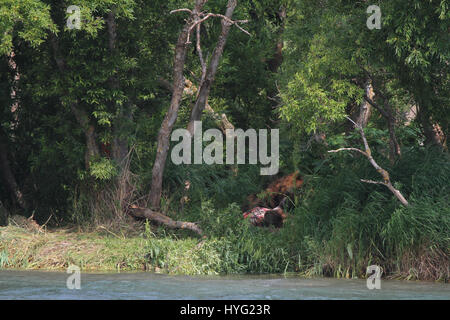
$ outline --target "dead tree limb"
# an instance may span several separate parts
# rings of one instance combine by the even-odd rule
[[[130,212],[131,215],[137,218],[143,218],[158,224],[161,224],[173,229],[187,229],[192,231],[196,233],[201,236],[203,235],[203,231],[201,229],[196,223],[190,222],[176,221],[161,213],[147,208],[143,208],[135,206],[132,206]]]
[[[357,148],[344,148],[333,150],[327,151],[330,153],[336,153],[342,151],[355,151],[360,153],[364,155],[368,159],[371,164],[383,178],[383,181],[375,181],[362,179],[359,181],[372,184],[380,184],[386,186],[397,198],[404,206],[408,206],[409,204],[408,202],[401,193],[401,192],[394,187],[391,182],[389,174],[386,170],[379,166],[377,162],[375,161],[373,157],[363,129],[360,125],[354,122],[351,118],[347,117],[348,120],[352,122],[356,129],[358,129],[360,133],[365,149],[365,151]]]

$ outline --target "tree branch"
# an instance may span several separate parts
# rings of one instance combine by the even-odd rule
[[[177,9],[170,12],[171,14],[179,12],[187,12],[197,17],[190,27],[189,32],[187,39],[186,44],[190,44],[190,34],[194,28],[195,28],[205,21],[212,17],[220,18],[226,21],[229,25],[233,25],[246,34],[250,36],[252,35],[249,32],[240,26],[239,24],[244,23],[248,23],[248,20],[233,20],[229,17],[225,15],[220,14],[210,13],[198,12],[197,7],[201,7],[208,1],[206,0],[201,1],[197,1],[196,7],[193,11],[189,9],[185,8]],[[229,3],[228,8],[232,6],[236,7],[236,1]]]
[[[342,149],[327,151],[330,153],[335,153],[341,151],[355,151],[360,153],[364,155],[368,159],[371,164],[383,178],[383,182],[379,182],[371,180],[367,180],[361,179],[362,182],[374,184],[381,184],[386,186],[398,199],[403,205],[408,206],[409,204],[407,200],[403,196],[400,191],[395,188],[391,183],[389,173],[380,166],[378,164],[372,156],[370,148],[365,135],[364,130],[362,126],[356,123],[350,118],[347,116],[346,118],[354,124],[355,128],[359,130],[362,139],[365,147],[365,152],[359,149],[355,148],[340,148]]]
[[[333,150],[328,151],[328,153],[335,153],[343,151],[355,151],[360,153],[364,155],[365,156],[367,156],[367,154],[363,151],[359,149],[355,148],[339,148],[341,149]]]
[[[216,17],[225,20],[228,24],[233,25],[234,25],[243,32],[248,35],[251,36],[251,34],[240,26],[239,27],[239,23],[248,23],[248,20],[233,20],[228,17],[224,15],[220,14],[209,13],[204,16],[203,15],[205,14],[200,13],[199,16],[203,16],[202,18],[198,20],[193,23],[189,30],[190,32],[198,25],[202,23],[208,19],[212,17]],[[190,36],[188,36],[187,43],[190,43]]]
[[[360,179],[361,182],[372,184],[378,184],[385,185],[385,183],[381,181],[376,181],[370,180]]]
[[[364,99],[379,111],[385,118],[389,118],[389,116],[387,112],[382,108],[366,95],[365,94]]]

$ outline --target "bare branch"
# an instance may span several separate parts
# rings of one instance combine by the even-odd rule
[[[376,181],[370,180],[360,179],[361,182],[363,182],[371,184],[376,184],[385,185],[385,183],[381,181]]]
[[[346,118],[354,124],[355,128],[359,130],[362,139],[365,147],[365,152],[359,149],[355,148],[343,148],[335,150],[327,151],[330,153],[335,153],[341,151],[355,151],[360,153],[367,157],[369,161],[372,165],[383,178],[383,182],[379,182],[371,180],[367,180],[361,179],[362,182],[374,184],[378,184],[385,185],[397,198],[403,205],[408,206],[409,204],[407,200],[403,196],[400,191],[395,188],[391,183],[389,173],[381,167],[377,163],[372,156],[370,148],[365,135],[364,130],[362,126],[356,123],[350,118],[347,115]]]
[[[229,18],[224,15],[220,14],[209,13],[205,15],[203,14],[205,13],[199,13],[198,16],[203,16],[202,18],[195,21],[191,26],[189,30],[189,34],[190,34],[195,27],[205,21],[211,17],[217,17],[222,19],[229,23],[229,24],[234,25],[243,32],[250,36],[251,36],[251,34],[240,26],[239,27],[239,23],[248,23],[248,20],[233,20]],[[190,40],[190,35],[189,35],[187,41],[187,43],[191,43]]]
[[[187,12],[191,14],[192,14],[192,10],[185,8],[180,8],[182,9],[178,9],[170,11],[170,15],[171,14],[179,12]]]
[[[358,127],[358,124],[352,120],[349,116],[346,116],[346,119],[353,123],[355,127]]]
[[[364,155],[365,156],[367,156],[367,154],[363,151],[359,149],[355,148],[339,148],[341,149],[333,150],[328,151],[328,153],[335,153],[343,151],[355,151],[360,153]]]

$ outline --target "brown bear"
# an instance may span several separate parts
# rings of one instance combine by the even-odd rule
[[[282,177],[270,183],[266,189],[259,196],[255,194],[248,196],[246,202],[242,208],[244,212],[245,211],[258,206],[263,207],[276,208],[281,202],[281,201],[287,197],[292,198],[294,194],[294,190],[300,188],[303,184],[304,180],[297,171],[293,173]]]

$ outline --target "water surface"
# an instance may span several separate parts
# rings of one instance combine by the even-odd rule
[[[380,290],[367,290],[366,280],[351,280],[324,278],[314,279],[306,279],[293,276],[284,277],[279,275],[263,276],[251,276],[247,275],[222,277],[216,276],[193,277],[185,276],[170,276],[161,274],[143,273],[113,273],[103,274],[81,273],[81,290],[68,290],[66,284],[68,274],[61,272],[27,271],[0,271],[0,299],[152,299],[202,299],[245,300],[296,299],[440,299],[450,300],[450,285],[437,283],[382,280]]]

